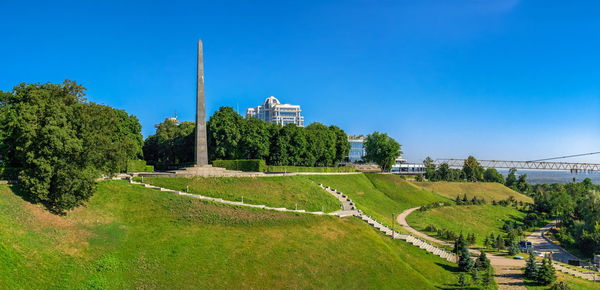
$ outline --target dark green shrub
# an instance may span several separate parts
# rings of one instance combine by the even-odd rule
[[[250,159],[246,160],[214,160],[212,166],[225,168],[229,170],[234,170],[250,172],[264,172],[267,168],[266,164],[264,160],[254,159]]]
[[[127,167],[126,171],[129,172],[150,172],[154,171],[154,167],[151,165],[147,165],[145,160],[128,160],[127,163]]]

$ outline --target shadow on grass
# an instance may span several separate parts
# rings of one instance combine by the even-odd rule
[[[436,266],[437,265],[443,268],[447,271],[451,272],[456,273],[460,272],[457,266],[450,265],[436,262]]]
[[[49,203],[41,202],[34,197],[31,193],[26,191],[22,187],[17,184],[13,184],[9,185],[9,187],[14,194],[18,196],[23,200],[29,203],[34,204],[39,204],[44,206],[49,212],[53,214],[62,216],[66,215],[66,212],[57,208],[51,204]]]

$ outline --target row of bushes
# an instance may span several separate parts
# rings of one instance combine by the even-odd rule
[[[250,159],[246,160],[214,160],[212,166],[225,168],[229,170],[245,171],[256,172],[263,172],[267,170],[267,166],[264,160],[254,159]]]
[[[290,172],[325,172],[329,173],[342,172],[355,172],[356,170],[351,167],[315,167],[293,166],[280,166],[266,165],[265,160],[255,159],[250,159],[246,160],[216,160],[211,164],[216,167],[221,167],[229,170],[233,170],[255,172],[271,172],[275,173]]]
[[[127,165],[127,172],[153,172],[155,167],[151,165],[147,165],[145,160],[128,160]]]
[[[351,172],[356,172],[356,169],[352,167],[315,167],[293,166],[268,166],[267,172],[319,172],[328,173]]]

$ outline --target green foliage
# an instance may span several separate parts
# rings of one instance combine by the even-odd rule
[[[463,290],[468,284],[468,278],[465,274],[465,273],[460,272],[458,278],[458,284]]]
[[[336,167],[319,167],[297,166],[278,166],[270,165],[266,167],[266,172],[281,173],[288,172],[313,172],[326,173],[349,172],[356,172],[356,168],[344,166]]]
[[[389,171],[394,163],[396,158],[402,154],[401,147],[399,143],[385,133],[374,132],[374,133],[367,135],[367,136],[364,142],[365,154],[364,160],[374,162],[382,168],[382,171]]]
[[[531,249],[529,252],[529,256],[526,263],[526,267],[524,269],[524,276],[527,278],[534,280],[537,278],[539,268],[537,263],[536,260],[534,251]]]
[[[463,173],[466,180],[474,182],[483,180],[483,168],[477,160],[473,156],[469,156],[465,161],[463,167]]]
[[[468,272],[472,271],[475,266],[474,262],[471,258],[471,254],[468,249],[468,247],[465,240],[459,241],[462,237],[462,233],[461,235],[455,244],[455,247],[457,247],[457,255],[459,256],[458,265],[459,270],[464,272]]]
[[[516,168],[510,168],[505,182],[505,186],[511,188],[515,185],[517,181],[516,174],[517,171]]]
[[[229,170],[234,170],[252,172],[264,172],[267,168],[266,164],[264,160],[258,160],[215,160],[212,162],[212,166],[225,168]]]
[[[335,156],[334,160],[339,162],[345,159],[349,154],[350,149],[350,145],[347,134],[340,128],[332,124],[329,128],[331,132],[335,135]]]
[[[240,158],[239,150],[242,137],[241,131],[243,118],[230,107],[220,107],[210,118],[207,124],[207,128],[209,156],[209,160],[219,160],[217,159],[231,160]]]
[[[334,166],[347,156],[350,146],[344,131],[335,126],[328,127],[319,123],[313,123],[305,128],[299,127],[293,124],[282,126],[278,124],[266,123],[256,118],[243,118],[230,107],[222,107],[212,115],[207,123],[207,133],[209,152],[209,160],[263,159],[270,165],[292,166]],[[184,165],[193,161],[194,139],[194,123],[190,122],[178,123],[174,120],[168,119],[157,125],[156,133],[147,138],[144,147],[144,154],[149,163],[168,167],[168,165]]]
[[[143,149],[145,160],[149,163],[155,165],[169,165],[186,163],[190,163],[194,161],[193,148],[195,142],[194,137],[195,124],[192,122],[183,122],[179,123],[175,120],[171,119],[166,119],[165,121],[155,126],[156,130],[155,134],[150,136],[145,140]]]
[[[475,266],[478,270],[482,271],[486,271],[491,268],[491,263],[489,259],[487,258],[486,253],[482,251],[481,253],[475,262]]]
[[[95,179],[102,174],[110,174],[125,171],[129,159],[141,157],[141,127],[136,117],[129,115],[123,111],[85,101],[84,95],[85,88],[71,81],[66,81],[62,84],[22,84],[15,86],[12,93],[0,93],[0,156],[6,157],[5,164],[9,167],[19,168],[21,186],[34,201],[42,202],[54,211],[61,211],[75,207],[89,198],[94,192]]]
[[[548,289],[551,290],[570,290],[571,288],[568,283],[564,282],[565,281],[561,281],[556,283],[555,283]]]
[[[154,171],[154,169],[152,165],[147,165],[145,160],[128,160],[127,163],[127,167],[126,171],[129,172],[150,172]]]
[[[542,263],[538,270],[536,277],[536,281],[541,284],[544,285],[549,285],[556,281],[556,275],[554,267],[552,266],[552,262],[550,258],[549,259],[548,257],[543,259]]]
[[[306,161],[307,164],[313,164],[317,166],[330,166],[334,164],[336,156],[336,146],[337,138],[336,133],[326,126],[319,123],[312,123],[305,128],[307,144]]]
[[[485,170],[483,175],[484,181],[489,182],[496,182],[502,184],[506,183],[505,182],[505,180],[502,174],[498,172],[495,168],[489,168]]]

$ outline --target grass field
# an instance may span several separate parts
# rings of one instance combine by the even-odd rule
[[[426,204],[438,201],[450,201],[443,197],[421,189],[411,184],[398,176],[389,174],[361,174],[359,175],[353,175],[305,176],[315,181],[334,188],[348,195],[363,212],[389,225],[396,224],[392,219],[392,214],[396,215],[409,208]]]
[[[505,220],[518,220],[526,215],[512,207],[495,206],[489,205],[452,206],[432,209],[423,212],[419,211],[415,211],[407,217],[407,222],[414,228],[418,230],[429,234],[435,236],[434,233],[423,231],[430,224],[443,229],[451,230],[457,233],[463,232],[465,235],[469,233],[474,233],[477,239],[476,244],[482,245],[486,236],[493,232],[495,236],[503,232],[501,228]]]
[[[511,189],[499,183],[481,182],[474,183],[470,182],[413,182],[415,185],[447,197],[453,199],[458,195],[462,196],[466,193],[470,200],[474,195],[478,198],[482,198],[489,202],[493,200],[499,201],[507,199],[511,196],[520,201],[532,203],[532,199],[529,197],[514,191]]]
[[[447,288],[457,282],[454,265],[402,241],[394,241],[373,230],[357,219],[283,213],[223,206],[132,185],[122,181],[108,181],[99,183],[97,192],[86,205],[63,216],[52,215],[42,208],[24,201],[5,185],[0,185],[0,282],[0,288],[35,289],[43,288],[82,289],[161,288],[165,289],[192,288],[329,288],[352,289],[378,288],[423,289]]]
[[[221,198],[236,201],[241,201],[242,197],[246,203],[255,204],[262,204],[275,207],[284,207],[290,209],[295,209],[297,204],[298,209],[302,209],[312,211],[319,211],[324,210],[327,212],[335,211],[340,209],[340,205],[336,198],[332,196],[322,189],[314,182],[300,176],[286,176],[287,177],[235,178],[208,178],[198,177],[194,178],[178,177],[146,177],[142,180],[147,183],[162,187],[181,191],[185,191],[189,187],[189,192],[207,196]]]
[[[582,279],[571,276],[557,271],[557,281],[564,281],[569,284],[571,290],[577,290],[600,289],[600,283],[595,282]],[[537,290],[548,289],[548,286],[536,285],[534,281],[526,280],[526,288],[532,290]]]

